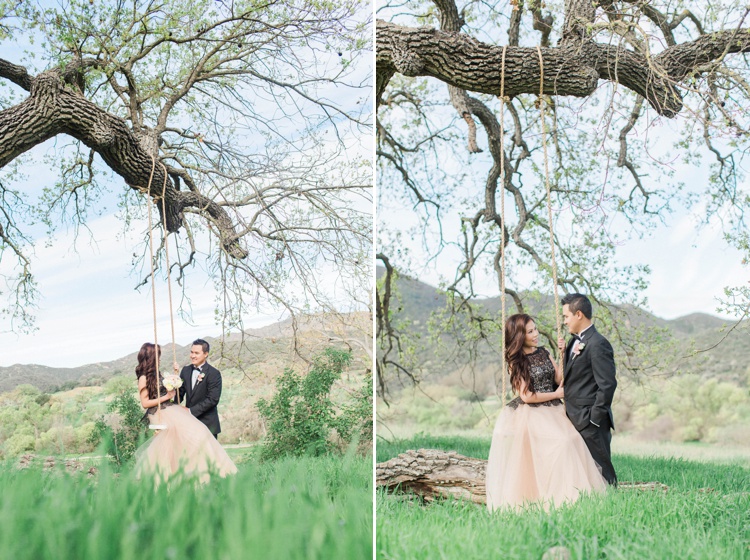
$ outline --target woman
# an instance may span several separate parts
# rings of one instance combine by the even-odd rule
[[[486,493],[489,512],[505,507],[517,508],[532,502],[540,502],[545,509],[563,502],[576,500],[581,492],[605,490],[607,484],[580,435],[567,417],[561,399],[564,395],[561,372],[551,359],[548,351],[538,347],[539,333],[532,318],[524,313],[510,316],[505,325],[505,358],[509,367],[511,387],[519,395],[504,407],[496,421],[486,472]]]
[[[201,482],[208,482],[211,472],[224,476],[238,472],[236,467],[223,448],[204,424],[192,416],[189,410],[172,402],[176,391],[167,391],[162,384],[162,377],[160,373],[157,392],[156,359],[156,351],[161,355],[160,348],[151,343],[144,343],[139,352],[136,373],[141,404],[147,410],[146,417],[150,417],[151,422],[167,426],[136,451],[135,473],[139,477],[147,473],[154,474],[157,481],[164,480],[179,472],[187,476],[198,476]]]

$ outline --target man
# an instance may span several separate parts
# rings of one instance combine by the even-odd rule
[[[592,322],[592,304],[586,296],[578,293],[565,295],[562,301],[564,323],[573,336],[566,346],[562,337],[557,343],[564,356],[564,378],[565,406],[567,415],[584,440],[593,458],[602,470],[602,474],[611,486],[617,486],[617,477],[611,461],[611,431],[614,427],[611,405],[617,384],[615,375],[616,371],[612,346],[605,337],[598,333]]]
[[[221,397],[222,385],[221,372],[206,362],[210,348],[209,343],[202,339],[197,339],[192,344],[190,354],[191,365],[184,367],[180,374],[184,384],[180,387],[179,399],[181,403],[186,396],[186,406],[195,417],[206,425],[211,432],[217,439],[221,430],[217,406]]]

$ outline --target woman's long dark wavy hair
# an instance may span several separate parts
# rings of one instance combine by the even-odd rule
[[[530,374],[530,362],[528,357],[523,351],[526,334],[526,329],[529,322],[534,322],[533,318],[526,314],[514,314],[508,318],[505,324],[505,358],[510,371],[510,382],[514,392],[519,393],[523,382],[525,382],[528,392],[535,393]]]
[[[137,379],[145,375],[146,377],[146,385],[148,392],[149,399],[157,398],[158,394],[158,388],[156,372],[156,355],[155,348],[157,349],[159,357],[161,356],[161,350],[160,346],[149,343],[144,343],[141,348],[137,356],[138,364],[135,370]]]

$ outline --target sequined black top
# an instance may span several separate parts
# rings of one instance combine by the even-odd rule
[[[527,355],[530,365],[531,389],[537,393],[541,393],[554,392],[556,388],[554,376],[555,376],[555,371],[553,363],[547,350],[539,347],[532,353]],[[516,397],[506,405],[514,410],[520,405],[525,405],[533,407],[546,406],[555,406],[562,405],[562,400],[556,399],[540,403],[524,403],[520,397]]]

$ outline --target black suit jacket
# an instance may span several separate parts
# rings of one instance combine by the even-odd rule
[[[600,426],[605,426],[608,420],[610,425],[614,430],[614,424],[611,405],[617,384],[613,348],[606,338],[599,333],[593,325],[583,333],[584,348],[576,357],[569,358],[570,350],[576,338],[571,339],[566,347],[564,359],[564,380],[566,413],[577,430],[581,431],[592,422]]]
[[[205,375],[202,381],[198,382],[192,389],[192,365],[185,366],[181,371],[180,376],[184,382],[180,388],[179,401],[186,399],[186,406],[196,418],[203,422],[214,435],[219,435],[221,429],[217,407],[221,396],[222,386],[222,379],[219,370],[205,362],[203,369]]]

